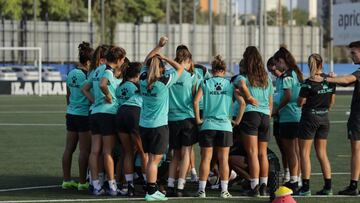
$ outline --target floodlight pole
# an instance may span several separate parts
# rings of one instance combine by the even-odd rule
[[[212,36],[213,36],[212,32],[213,20],[212,16],[213,14],[213,2],[212,0],[208,0],[208,4],[209,18],[209,35],[208,35],[209,37],[208,42],[209,46],[209,50],[208,59],[210,65],[211,63],[212,58],[213,52],[212,54],[213,49],[212,42],[213,44],[212,40]]]
[[[180,44],[184,43],[183,42],[182,39],[183,41],[182,36],[183,38],[182,33],[182,11],[183,13],[182,8],[183,10],[182,6],[183,8],[182,4],[182,0],[179,0],[179,19],[180,33]]]
[[[104,5],[104,1],[106,0],[101,0],[101,43],[104,44],[105,42],[105,20]]]
[[[330,71],[333,72],[334,70],[333,52],[333,0],[330,0],[330,6],[329,4],[330,13],[329,11],[330,23],[330,57],[329,55],[330,59]]]

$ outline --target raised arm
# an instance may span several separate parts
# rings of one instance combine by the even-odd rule
[[[173,67],[174,67],[178,75],[179,78],[182,74],[184,70],[184,67],[182,66],[178,63],[172,59],[161,54],[158,54],[160,58],[168,63]]]
[[[163,46],[164,47],[168,41],[168,38],[164,36],[162,36],[159,40],[158,44],[156,45],[154,49],[152,49],[146,57],[144,63],[145,65],[147,61],[147,60],[153,57],[154,55],[159,54],[159,53]]]

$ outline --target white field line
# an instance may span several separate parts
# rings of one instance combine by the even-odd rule
[[[20,107],[18,106],[25,107],[42,107],[57,106],[65,106],[65,102],[64,104],[2,104],[1,107]]]
[[[124,198],[99,198],[93,199],[95,198],[89,199],[51,199],[31,200],[22,200],[4,201],[0,201],[2,203],[27,203],[48,202],[84,202],[105,201],[124,201],[139,200],[143,200],[145,199],[140,197],[138,198],[128,198],[122,197]],[[332,197],[326,196],[313,195],[309,197],[298,196],[294,196],[295,198],[299,198],[301,199],[305,198],[310,199],[323,198],[327,199],[338,198],[354,198],[357,196],[350,196],[336,195],[330,196]],[[169,200],[200,200],[199,198],[193,197],[172,197],[174,198],[169,198]],[[254,198],[243,196],[232,196],[234,197],[228,199],[252,199]],[[207,197],[206,200],[216,200],[223,201],[221,198],[217,197]],[[267,199],[270,197],[258,197],[258,199]]]
[[[0,189],[0,193],[3,192],[8,192],[17,191],[28,190],[41,189],[56,188],[61,186],[59,185],[50,185],[48,186],[36,186],[30,187],[14,188],[4,189]],[[336,173],[332,173],[332,175],[348,175],[351,173],[345,172],[334,172]],[[322,173],[311,173],[311,175],[315,176],[322,175]]]
[[[3,114],[1,113],[6,114],[61,114],[59,113],[63,114],[66,114],[66,112],[64,111],[0,111],[0,114]]]
[[[27,190],[40,189],[55,188],[60,187],[60,185],[51,185],[47,186],[40,186],[28,187],[16,188],[4,189],[0,189],[0,192],[5,192],[18,191]]]
[[[0,126],[63,126],[66,124],[52,123],[0,123]],[[347,123],[347,121],[345,120],[343,121],[330,121],[330,123],[339,124],[343,123]]]
[[[65,124],[52,124],[36,123],[0,123],[0,126],[65,126]]]

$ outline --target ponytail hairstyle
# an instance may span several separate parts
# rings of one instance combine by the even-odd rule
[[[290,72],[291,71],[295,71],[295,72],[297,75],[298,80],[301,82],[303,82],[303,75],[299,68],[296,64],[295,58],[292,55],[286,48],[282,47],[281,47],[273,56],[276,61],[279,61],[280,58],[284,60]]]
[[[261,56],[259,52],[255,46],[248,46],[245,51],[243,55],[244,63],[244,72],[248,79],[251,86],[256,87],[266,88],[269,84],[268,83],[268,75],[265,69],[263,61]]]
[[[139,75],[141,70],[142,64],[138,62],[130,62],[122,69],[123,77],[123,82],[128,81],[133,78]]]
[[[183,45],[179,45],[176,49],[176,56],[174,60],[178,63],[180,64],[185,61],[189,60],[190,65],[189,72],[193,74],[195,70],[194,64],[192,60],[192,55],[189,50],[187,46]]]
[[[211,64],[212,68],[212,71],[213,73],[218,72],[226,71],[226,64],[224,60],[221,55],[216,55],[214,58],[214,59]]]
[[[239,73],[240,75],[244,75],[245,74],[244,67],[245,69],[244,64],[244,59],[241,59],[239,63]]]
[[[162,72],[161,68],[165,68],[165,67],[162,61],[158,56],[155,56],[148,60],[148,62],[149,66],[147,78],[147,89],[150,90],[155,82],[161,77],[162,73]]]
[[[110,46],[108,45],[101,45],[97,47],[93,53],[92,59],[91,62],[90,70],[89,71],[95,70],[99,65],[100,67],[100,59],[105,58],[105,54],[107,50],[108,50]]]
[[[80,44],[79,44],[78,48],[79,54],[79,60],[80,64],[85,65],[86,65],[87,61],[91,61],[93,53],[94,50],[91,48],[89,43],[84,41]]]
[[[123,48],[115,46],[110,46],[110,47],[105,53],[105,57],[107,61],[107,63],[118,63],[116,62],[120,59],[123,59],[125,57],[126,53],[126,52]]]
[[[317,73],[322,70],[323,67],[322,64],[323,61],[321,56],[320,55],[315,53],[316,54],[311,54],[308,59],[308,64],[310,72],[310,78],[314,79]]]

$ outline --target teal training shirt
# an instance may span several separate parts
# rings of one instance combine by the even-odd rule
[[[282,83],[282,79],[279,77],[277,77],[275,81],[275,91],[273,95],[273,106],[276,107],[278,106],[281,100],[280,95]]]
[[[169,99],[169,88],[178,80],[178,75],[176,71],[170,72],[172,73],[165,74],[155,82],[154,82],[150,90],[146,87],[148,86],[147,77],[148,73],[146,71],[141,74],[140,79],[140,91],[143,101],[142,109],[140,115],[140,121],[139,126],[147,128],[154,128],[166,125],[168,124]]]
[[[268,85],[266,88],[256,87],[251,86],[251,85],[247,77],[245,76],[240,75],[239,78],[240,81],[245,81],[251,95],[258,101],[259,105],[257,106],[256,106],[249,104],[246,105],[245,112],[249,112],[253,111],[262,113],[268,115],[270,115],[270,111],[269,104],[270,102],[269,97],[272,96],[273,92],[273,88],[272,81],[270,77],[268,77]]]
[[[90,104],[90,102],[86,97],[81,91],[82,88],[87,81],[87,73],[86,71],[79,68],[75,68],[68,73],[66,84],[70,92],[69,103],[67,106],[67,114],[84,116],[88,116],[89,112]]]
[[[203,115],[203,123],[201,126],[201,131],[206,130],[215,130],[232,132],[231,118],[232,100],[234,88],[230,81],[222,77],[213,76],[213,78],[207,79],[202,82],[201,87],[203,91],[204,106]]]
[[[136,85],[132,82],[128,81],[125,81],[125,82],[119,85],[116,89],[115,96],[116,94],[117,101],[119,105],[120,106],[134,94],[136,93],[134,92],[138,90],[138,89]]]
[[[138,84],[135,83],[130,81],[123,82],[125,83],[120,84],[116,90],[116,95],[119,106],[119,107],[123,105],[136,106],[141,107],[142,103],[142,100],[140,96],[139,95],[139,89]]]
[[[287,89],[291,91],[291,97],[289,102],[281,109],[280,110],[279,115],[280,117],[279,121],[280,123],[293,122],[298,122],[300,121],[301,113],[301,109],[297,104],[297,100],[301,87],[301,85],[299,81],[295,72],[296,71],[293,71],[289,72],[285,72],[281,77],[282,83],[281,81],[280,98],[282,98],[284,94],[284,90]]]
[[[95,103],[94,107],[91,114],[100,113],[116,114],[118,106],[117,100],[115,94],[116,87],[117,87],[121,80],[115,78],[113,73],[113,69],[109,66],[101,66],[95,70],[94,75],[92,78],[92,86],[94,91]],[[107,103],[105,100],[105,96],[100,88],[100,82],[103,78],[107,78],[108,80],[108,85],[107,85],[109,93],[112,95],[112,103]]]
[[[196,75],[191,73],[186,70],[184,70],[182,74],[179,78],[169,89],[169,112],[168,117],[169,121],[176,121],[183,120],[189,118],[194,118],[193,99],[193,89],[196,85],[197,79]],[[169,70],[169,73],[176,70]]]
[[[197,77],[197,90],[204,79],[208,79],[212,76],[211,75],[207,69],[205,68],[207,67],[202,67],[198,68],[195,68],[195,74]],[[199,105],[199,109],[202,110],[204,109],[203,97],[200,101]]]
[[[238,117],[237,116],[240,106],[237,100],[235,98],[233,105],[233,109],[232,113],[233,112],[232,116],[234,117]],[[240,74],[236,76],[233,77],[235,77],[233,81],[232,80],[232,84],[234,88],[239,88],[237,87],[240,80],[242,76]]]

